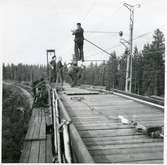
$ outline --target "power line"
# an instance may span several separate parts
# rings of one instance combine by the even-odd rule
[[[145,33],[141,35],[140,35],[133,39],[133,40],[137,40],[137,39],[141,38],[150,34],[152,34],[152,32],[149,32]]]
[[[87,14],[82,18],[84,19],[80,22],[84,22],[91,12],[95,6],[96,2],[96,0],[94,0],[94,1],[87,12]],[[117,10],[113,10],[115,11],[110,15],[112,16],[116,14],[122,7],[122,2],[118,8],[115,9]]]
[[[115,15],[119,10],[120,12],[120,10],[122,7],[122,2],[119,7],[111,14],[111,16]]]
[[[111,34],[118,34],[120,32],[116,32],[106,31],[85,31],[85,33],[98,33]]]
[[[103,61],[104,62],[109,60],[84,60],[84,62],[94,62],[92,61],[98,62],[102,62]]]
[[[95,6],[96,2],[96,0],[94,0],[92,4],[88,10],[86,14],[83,18],[81,22],[82,23],[83,23],[91,12]]]
[[[133,40],[136,40],[143,37],[152,33],[153,32],[149,32],[142,34],[134,38]],[[120,44],[118,44],[112,47],[107,49],[107,50],[117,48],[123,46]]]

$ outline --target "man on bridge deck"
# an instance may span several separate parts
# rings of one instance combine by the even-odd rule
[[[75,56],[76,56],[78,61],[82,60],[83,63],[84,61],[84,55],[83,51],[84,37],[83,32],[84,34],[84,30],[81,26],[81,23],[77,23],[77,28],[76,30],[72,30],[73,33],[71,34],[75,35],[74,43],[75,42],[74,48]]]
[[[57,64],[57,75],[56,84],[59,84],[59,82],[62,89],[63,85],[63,68],[62,59],[60,56]]]
[[[51,70],[52,68],[51,73],[51,82],[56,82],[57,75],[56,71],[57,72],[56,62],[56,58],[55,54],[52,58],[51,63],[50,61]]]

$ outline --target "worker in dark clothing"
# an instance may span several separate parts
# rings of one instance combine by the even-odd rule
[[[76,62],[74,60],[71,64],[70,62],[71,65],[69,69],[69,75],[71,78],[72,82],[71,86],[73,87],[79,85],[79,83],[78,83],[82,76],[82,68],[78,66]]]
[[[57,64],[57,75],[56,84],[60,83],[61,87],[63,87],[63,68],[62,59],[60,56]]]
[[[75,35],[75,39],[74,40],[75,44],[74,49],[75,54],[79,62],[80,60],[84,61],[83,45],[84,43],[84,37],[83,32],[84,34],[84,29],[82,28],[80,23],[77,23],[77,29],[72,31],[73,33],[71,34]]]
[[[42,77],[41,79],[34,82],[33,84],[34,98],[34,105],[39,106],[41,102],[41,98],[43,98],[43,93],[42,93],[46,83],[45,82],[45,81]]]
[[[57,70],[55,69],[57,69],[56,66],[56,56],[53,56],[51,62],[50,63],[51,69],[52,67],[51,74],[51,82],[56,82],[57,73],[56,75]]]
[[[40,81],[41,80],[37,80],[32,83],[32,88],[34,99],[35,101],[35,97],[37,92],[36,86]]]

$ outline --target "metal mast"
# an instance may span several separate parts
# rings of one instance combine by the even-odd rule
[[[127,59],[126,74],[125,90],[126,92],[130,92],[131,94],[132,82],[132,62],[133,46],[133,34],[134,18],[134,11],[135,7],[140,7],[140,4],[132,5],[126,3],[122,4],[130,11],[130,23],[129,27],[130,35],[129,41],[127,41],[123,39],[121,39],[121,43],[127,48],[129,49],[129,51],[127,55]],[[127,44],[128,44],[128,46],[124,45]]]

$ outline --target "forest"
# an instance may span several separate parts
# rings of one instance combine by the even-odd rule
[[[135,45],[132,60],[133,63],[132,68],[132,92],[137,94],[149,96],[151,95],[164,96],[164,89],[165,83],[164,85],[165,62],[165,40],[163,32],[158,29],[154,31],[153,36],[152,42],[144,45],[142,50],[138,50],[137,46]],[[89,66],[85,66],[82,72],[82,76],[80,80],[83,84],[99,85],[106,86],[107,89],[111,89],[113,88],[121,90],[125,90],[125,85],[126,65],[127,49],[125,52],[121,55],[117,55],[115,51],[111,52],[111,56],[109,58],[107,62],[106,61],[101,64],[92,63],[91,62]],[[46,66],[42,65],[29,65],[21,63],[17,65],[11,64],[3,64],[3,80],[25,81],[29,81],[31,82],[46,76]],[[67,64],[64,64],[64,78],[67,82],[71,81],[68,75],[68,69]]]

